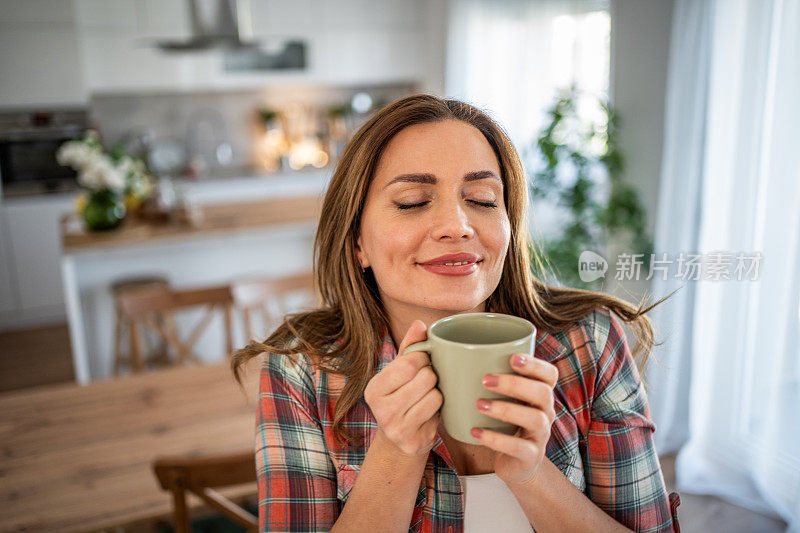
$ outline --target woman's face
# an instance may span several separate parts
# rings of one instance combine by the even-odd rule
[[[483,309],[483,304],[499,283],[510,237],[510,225],[505,206],[499,164],[491,147],[477,128],[460,121],[447,121],[414,125],[399,131],[385,148],[367,194],[357,246],[357,257],[362,267],[371,267],[377,282],[385,309],[390,317],[424,318],[439,314]]]

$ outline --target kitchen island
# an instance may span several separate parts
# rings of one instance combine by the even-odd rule
[[[288,187],[257,200],[213,202],[214,196],[196,196],[191,200],[197,204],[198,216],[193,224],[156,224],[134,219],[126,220],[119,229],[105,233],[88,233],[74,214],[64,217],[61,224],[61,269],[76,379],[80,383],[111,377],[113,366],[115,313],[111,285],[121,279],[151,275],[165,277],[173,288],[188,288],[230,283],[235,279],[275,277],[310,270],[312,266],[314,236],[326,180],[318,176],[302,185]],[[221,317],[216,317],[197,344],[200,359],[208,362],[219,361],[226,356],[221,329]],[[234,319],[234,340],[237,347],[246,341],[239,319]],[[191,317],[185,317],[187,324],[193,323]]]

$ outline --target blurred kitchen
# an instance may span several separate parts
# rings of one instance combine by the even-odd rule
[[[464,99],[490,111],[516,144],[531,179],[531,233],[553,263],[550,282],[602,290],[633,301],[681,290],[653,314],[660,345],[646,377],[667,486],[681,494],[679,513],[684,531],[800,531],[800,431],[795,414],[800,405],[800,287],[795,277],[800,268],[800,174],[793,126],[800,119],[799,0],[294,0],[0,0],[0,436],[0,531],[173,531],[185,504],[195,530],[230,531],[231,521],[247,527],[246,510],[230,518],[231,501],[253,511],[252,432],[257,385],[252,371],[244,396],[232,383],[226,359],[231,350],[268,333],[283,314],[315,304],[311,278],[313,239],[322,197],[346,141],[378,108],[417,91]],[[711,283],[647,275],[650,255],[715,251],[760,252],[762,279]],[[578,277],[584,249],[601,253],[606,279]],[[644,256],[643,275],[619,265],[627,250]],[[219,493],[197,482],[223,470]]]

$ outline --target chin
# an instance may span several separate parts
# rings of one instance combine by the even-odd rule
[[[461,313],[470,312],[481,304],[486,299],[472,298],[459,298],[455,299],[451,297],[435,301],[426,302],[429,307],[443,311],[455,313]]]

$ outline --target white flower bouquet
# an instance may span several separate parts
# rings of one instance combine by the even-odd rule
[[[87,191],[77,199],[76,209],[84,218],[90,229],[111,229],[119,225],[127,212],[138,208],[153,192],[153,180],[144,162],[140,159],[131,157],[118,148],[106,153],[95,130],[88,130],[83,138],[65,142],[59,148],[56,154],[57,162],[63,166],[69,166],[76,170],[79,185]]]

